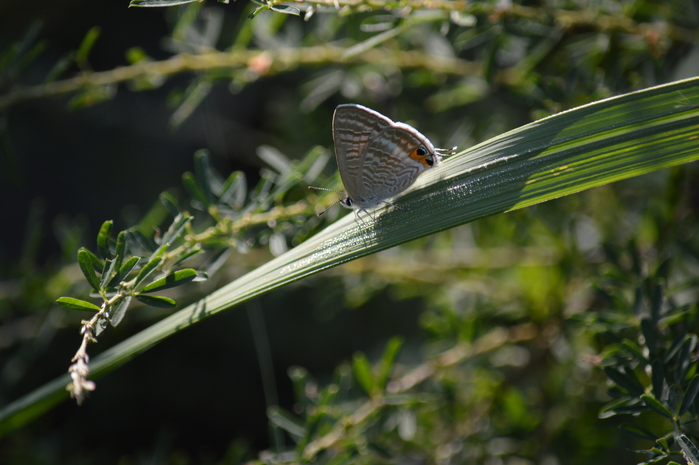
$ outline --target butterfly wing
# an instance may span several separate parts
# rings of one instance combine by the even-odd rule
[[[350,104],[337,106],[333,118],[333,137],[337,162],[343,184],[348,195],[356,202],[361,183],[363,158],[366,147],[373,140],[383,131],[394,124],[390,119],[374,111],[360,105]]]
[[[363,203],[370,207],[375,205],[402,192],[412,185],[420,174],[431,167],[439,164],[440,158],[434,147],[428,139],[409,125],[402,123],[394,123],[384,130],[366,145],[366,152],[362,160],[356,201]]]

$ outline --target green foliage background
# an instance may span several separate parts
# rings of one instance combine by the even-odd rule
[[[238,463],[248,461],[295,463],[603,463],[684,460],[677,450],[691,450],[696,415],[697,213],[696,165],[689,163],[452,228],[445,193],[451,176],[470,176],[466,166],[492,155],[499,139],[447,164],[404,198],[412,213],[435,210],[426,220],[450,229],[351,262],[279,289],[192,326],[133,360],[102,378],[81,408],[67,401],[50,410],[66,381],[59,380],[51,398],[31,396],[66,369],[79,343],[80,316],[52,304],[61,295],[95,302],[74,257],[81,245],[99,252],[98,262],[114,253],[104,235],[93,245],[100,223],[115,217],[116,231],[134,226],[145,238],[128,243],[131,255],[150,256],[154,226],[166,230],[173,211],[195,216],[172,245],[183,254],[199,246],[205,253],[190,263],[211,279],[178,287],[165,294],[183,304],[225,294],[211,292],[302,242],[342,232],[350,258],[425,234],[432,223],[402,229],[401,212],[386,212],[376,225],[363,225],[348,217],[316,235],[341,213],[337,207],[321,219],[313,215],[337,195],[314,196],[304,185],[339,186],[332,166],[329,123],[334,105],[353,100],[415,125],[438,145],[466,148],[538,118],[602,98],[697,74],[697,3],[621,2],[592,8],[584,3],[511,4],[447,2],[413,2],[264,4],[251,21],[255,5],[196,4],[165,9],[130,9],[108,20],[83,8],[85,28],[49,15],[42,28],[16,6],[0,6],[0,18],[17,17],[0,41],[0,126],[2,132],[4,216],[22,218],[3,231],[0,307],[2,322],[2,463],[109,462]],[[108,360],[126,344],[136,353],[170,311],[132,304],[117,328],[115,321],[87,349],[92,356],[125,340],[97,360]],[[667,119],[686,131],[676,145],[697,140],[695,84],[690,83],[667,104]],[[640,157],[654,154],[637,144],[653,127],[621,139],[635,170],[619,177],[645,172]],[[643,121],[649,105],[609,122],[599,117],[588,124],[610,130]],[[560,172],[572,185],[550,184],[562,196],[596,184],[592,181]],[[180,183],[174,176],[188,169],[183,186],[156,203],[157,193]],[[133,21],[149,31],[127,35],[119,26]],[[571,147],[608,147],[603,136]],[[514,184],[501,177],[491,198]],[[485,214],[504,211],[484,198]],[[315,12],[307,21],[292,14],[296,9]],[[453,209],[468,208],[470,200],[454,199]],[[206,314],[202,308],[173,332]],[[46,140],[59,127],[67,137]],[[193,162],[179,162],[205,146]],[[81,251],[83,273],[91,258]],[[128,60],[112,58],[113,47]],[[640,94],[628,102],[649,102]]]

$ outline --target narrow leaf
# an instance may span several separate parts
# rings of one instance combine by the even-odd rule
[[[403,344],[404,340],[401,336],[396,336],[390,339],[378,366],[378,372],[376,378],[376,385],[383,391],[385,388],[388,381],[395,362],[395,360]]]
[[[94,290],[99,291],[100,289],[100,282],[97,276],[93,266],[93,262],[90,256],[90,252],[85,248],[81,248],[78,252],[78,261],[80,268],[89,284]]]
[[[376,394],[377,385],[373,375],[369,361],[363,353],[355,353],[353,360],[353,369],[354,375],[357,380],[366,393],[371,396]]]
[[[244,172],[236,171],[231,174],[223,185],[221,197],[219,198],[220,203],[230,206],[233,210],[239,210],[244,204],[247,193],[247,182]]]
[[[161,250],[159,254],[154,254],[150,259],[148,263],[140,270],[136,278],[135,285],[137,286],[147,278],[152,272],[156,270],[158,266],[163,262],[162,254],[165,250]]]
[[[88,249],[84,248],[82,249],[88,254],[90,259],[92,263],[93,269],[97,272],[101,273],[105,267],[105,263],[103,262],[92,252]]]
[[[131,301],[132,296],[128,295],[130,296],[125,296],[117,302],[113,307],[110,312],[110,323],[115,327],[121,322]]]
[[[100,282],[100,289],[107,289],[109,284],[116,275],[118,271],[116,267],[116,262],[113,260],[105,260],[105,269],[102,274]]]
[[[626,424],[619,425],[619,429],[636,437],[643,439],[647,439],[652,441],[656,441],[657,437],[648,431],[638,427]]]
[[[185,253],[178,258],[176,262],[174,262],[173,267],[176,267],[180,265],[190,259],[203,253],[205,252],[201,249],[197,248],[198,249],[191,250]]]
[[[635,377],[632,378],[621,372],[611,367],[605,367],[603,370],[611,380],[617,384],[621,387],[627,390],[630,394],[634,396],[638,396],[642,395],[644,391],[642,386]]]
[[[115,266],[116,270],[120,270],[124,260],[126,253],[126,235],[125,231],[121,231],[117,236],[116,246],[115,253]]]
[[[97,240],[98,249],[103,258],[107,259],[111,259],[112,255],[109,248],[109,241],[111,233],[113,226],[113,221],[109,220],[104,222],[101,227],[98,233]]]
[[[194,174],[190,172],[185,172],[182,177],[183,185],[184,183],[185,188],[192,197],[206,207],[208,205],[206,196],[203,191],[198,184]]]
[[[110,289],[111,288],[116,286],[125,279],[138,263],[140,259],[139,257],[130,257],[121,267],[118,273],[112,280],[109,284]]]
[[[171,215],[174,217],[178,216],[181,212],[181,209],[175,198],[167,192],[164,192],[160,194],[159,198],[161,202]]]
[[[679,434],[676,438],[677,443],[680,446],[688,461],[693,464],[699,464],[699,450],[695,444],[687,436],[683,434]]]
[[[684,379],[691,362],[692,355],[696,346],[697,336],[693,334],[687,336],[678,354],[677,360],[677,364],[675,372],[675,378],[676,382],[682,382]]]
[[[252,19],[263,10],[267,10],[270,8],[266,5],[263,5],[258,7],[247,17],[250,19]]]
[[[193,280],[197,275],[197,271],[191,268],[177,271],[167,276],[157,280],[144,287],[141,291],[142,293],[147,292],[153,292],[179,286],[187,283]]]
[[[192,219],[192,217],[179,214],[174,220],[163,237],[162,240],[162,244],[166,245],[170,245],[178,238],[179,238],[186,226]]]
[[[170,125],[175,128],[179,127],[183,123],[189,118],[209,94],[213,87],[211,80],[208,74],[203,74],[192,81],[186,90],[184,99],[172,114],[170,121]]]
[[[684,396],[679,412],[679,416],[681,416],[688,411],[691,406],[694,402],[699,391],[699,375],[695,375],[690,382],[684,394]]]
[[[645,394],[641,396],[641,397],[645,404],[651,409],[665,417],[672,420],[672,413],[661,403],[653,397]]]
[[[281,4],[279,5],[275,5],[271,6],[271,10],[282,13],[287,14],[293,15],[300,16],[300,9],[289,5]]]
[[[80,66],[83,67],[87,65],[87,58],[101,32],[101,28],[96,26],[89,29],[76,53],[75,60],[79,67]]]
[[[140,295],[140,294],[135,296],[138,300],[147,305],[155,307],[164,308],[172,308],[176,306],[176,302],[172,299],[162,296],[158,296]]]
[[[286,431],[297,441],[307,433],[303,423],[285,410],[277,406],[273,406],[267,409],[267,415],[271,423]]]
[[[197,183],[205,198],[205,205],[209,205],[213,203],[214,194],[213,190],[213,186],[216,182],[213,175],[213,171],[210,163],[210,159],[208,151],[203,149],[197,151],[194,156],[194,170]]]
[[[644,355],[640,347],[634,342],[628,339],[624,339],[621,344],[632,356],[645,365],[649,363],[647,359]]]
[[[86,301],[77,299],[70,297],[59,297],[56,301],[59,305],[65,308],[73,310],[77,310],[90,311],[97,312],[101,310],[100,307],[96,306],[96,305]]]
[[[140,256],[147,256],[153,253],[156,249],[155,244],[136,228],[132,228],[126,231],[127,248],[135,255]]]

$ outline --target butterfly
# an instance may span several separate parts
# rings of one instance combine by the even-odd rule
[[[421,173],[440,164],[442,157],[454,152],[456,148],[448,149],[436,149],[427,137],[408,124],[393,121],[387,117],[373,110],[357,104],[346,104],[337,106],[333,118],[333,137],[338,168],[346,193],[346,197],[337,201],[345,207],[357,210],[357,217],[361,211],[372,217],[369,211],[383,203],[393,205],[388,199],[397,196],[413,184]]]

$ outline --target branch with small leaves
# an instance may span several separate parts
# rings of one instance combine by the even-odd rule
[[[101,306],[73,297],[60,297],[56,302],[66,309],[96,312],[91,319],[82,321],[82,341],[69,369],[72,381],[68,389],[80,405],[88,392],[95,390],[95,383],[88,380],[89,372],[88,344],[97,343],[97,338],[108,326],[117,326],[122,320],[133,298],[146,305],[163,308],[174,308],[177,302],[166,296],[151,294],[193,282],[205,280],[220,267],[231,249],[243,243],[241,236],[260,226],[278,228],[296,218],[313,217],[311,208],[303,200],[287,206],[281,205],[272,206],[307,173],[312,165],[324,164],[327,160],[322,150],[314,149],[306,158],[296,163],[287,162],[283,173],[266,172],[249,200],[245,178],[241,172],[234,172],[224,183],[211,168],[207,151],[199,151],[195,156],[195,173],[186,173],[183,177],[185,186],[192,195],[192,207],[207,213],[216,223],[198,234],[192,226],[194,217],[180,207],[172,196],[166,193],[161,195],[161,202],[175,218],[163,235],[150,238],[134,228],[119,232],[115,240],[112,235],[113,221],[105,221],[97,236],[98,255],[83,247],[79,250],[77,256],[80,269],[91,288],[102,300]],[[186,261],[213,249],[218,249],[210,261],[200,269],[180,268]],[[283,230],[287,233],[296,229],[288,227]],[[275,233],[285,242],[283,234]],[[320,172],[317,165],[313,171]]]

